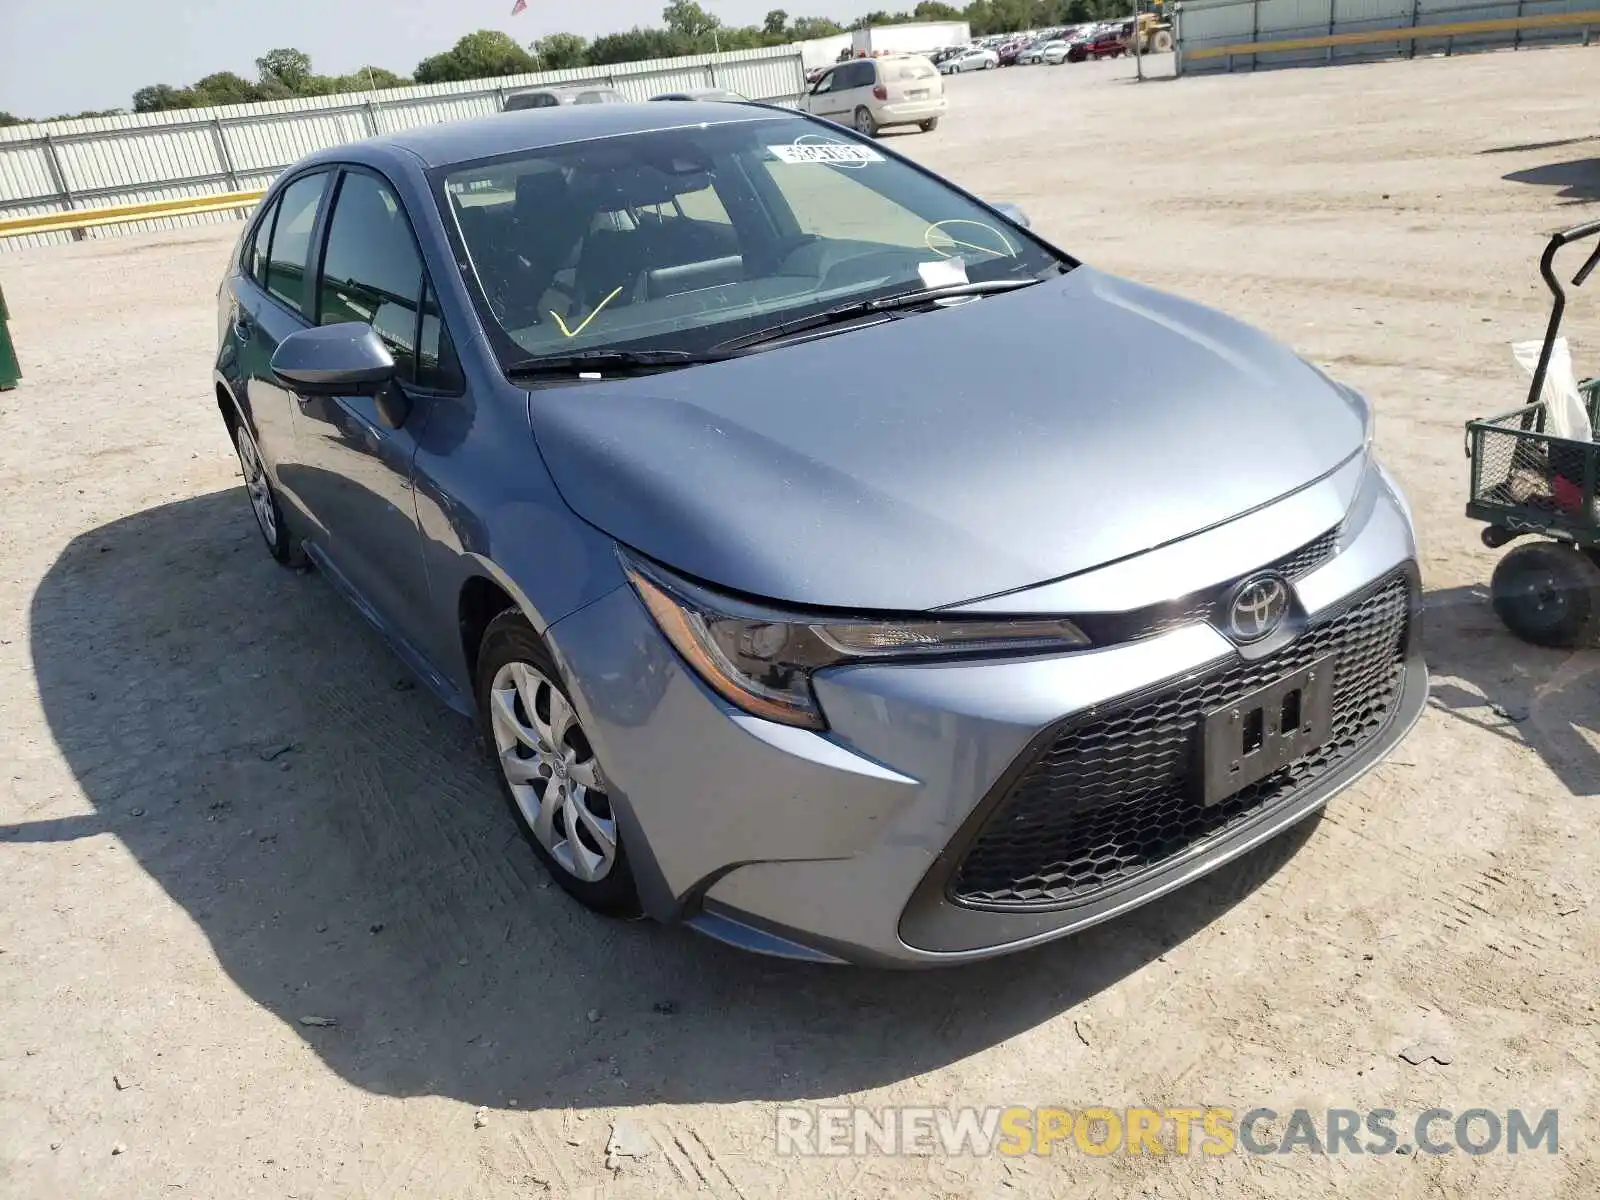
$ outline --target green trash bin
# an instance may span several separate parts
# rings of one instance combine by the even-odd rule
[[[20,368],[8,328],[8,314],[2,289],[0,291],[0,391],[14,388],[21,376]]]

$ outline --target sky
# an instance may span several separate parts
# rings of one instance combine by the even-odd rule
[[[409,75],[421,59],[449,48],[461,36],[476,29],[502,29],[524,45],[551,32],[569,31],[590,37],[639,25],[658,25],[664,0],[586,0],[579,5],[533,0],[520,16],[509,16],[514,0],[129,0],[90,5],[65,0],[0,0],[0,111],[36,118],[91,109],[130,108],[132,92],[150,83],[184,85],[224,69],[254,80],[254,60],[271,48],[290,46],[308,53],[318,74],[344,74],[367,62]],[[758,24],[769,9],[781,7],[792,16],[830,16],[846,21],[884,3],[879,0],[701,0],[728,25]]]

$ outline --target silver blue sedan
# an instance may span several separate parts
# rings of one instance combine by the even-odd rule
[[[841,127],[773,107],[686,102],[564,108],[428,127],[318,153],[283,174],[246,227],[220,288],[215,391],[267,549],[286,565],[309,561],[365,614],[447,706],[481,723],[488,760],[533,851],[574,899],[606,915],[649,914],[758,951],[818,960],[915,966],[990,956],[1063,936],[1179,887],[1314,812],[1395,746],[1424,704],[1416,552],[1406,503],[1374,457],[1368,402],[1263,335],[1217,312],[1084,266],[1028,228],[1026,220]]]

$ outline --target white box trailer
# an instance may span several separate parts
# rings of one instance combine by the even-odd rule
[[[852,50],[855,54],[908,53],[926,54],[948,46],[960,46],[968,44],[971,39],[969,22],[961,21],[946,22],[924,22],[877,26],[855,31],[852,35]]]

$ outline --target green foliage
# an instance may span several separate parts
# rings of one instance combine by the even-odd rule
[[[709,49],[714,31],[720,30],[722,23],[718,18],[709,13],[695,0],[671,0],[662,11],[662,18],[668,32],[691,46],[697,46],[703,41]]]
[[[694,48],[681,42],[676,36],[664,29],[635,27],[631,30],[598,38],[589,45],[588,60],[590,65],[603,65],[695,53]]]
[[[416,67],[415,80],[419,83],[435,83],[497,77],[535,72],[539,66],[532,55],[507,34],[492,30],[480,30],[463,36],[451,50],[424,60]]]
[[[554,33],[537,40],[531,48],[538,63],[538,69],[547,70],[568,69],[588,65],[588,40],[578,35],[569,33]]]
[[[790,28],[788,41],[801,41],[834,36],[846,32],[845,27],[827,18],[815,18],[805,17],[795,19]]]
[[[271,50],[256,61],[259,77],[253,83],[231,72],[214,73],[181,90],[163,83],[143,87],[133,94],[133,112],[149,112],[288,99],[299,97],[350,93],[407,86],[410,79],[381,67],[365,66],[345,76],[315,75],[309,56],[290,47]]]
[[[764,19],[762,29],[763,33],[769,36],[781,36],[788,26],[788,14],[783,9],[769,11]]]
[[[276,79],[292,94],[303,94],[301,90],[312,76],[310,56],[294,48],[280,48],[269,51],[255,62],[263,84],[270,79]]]

